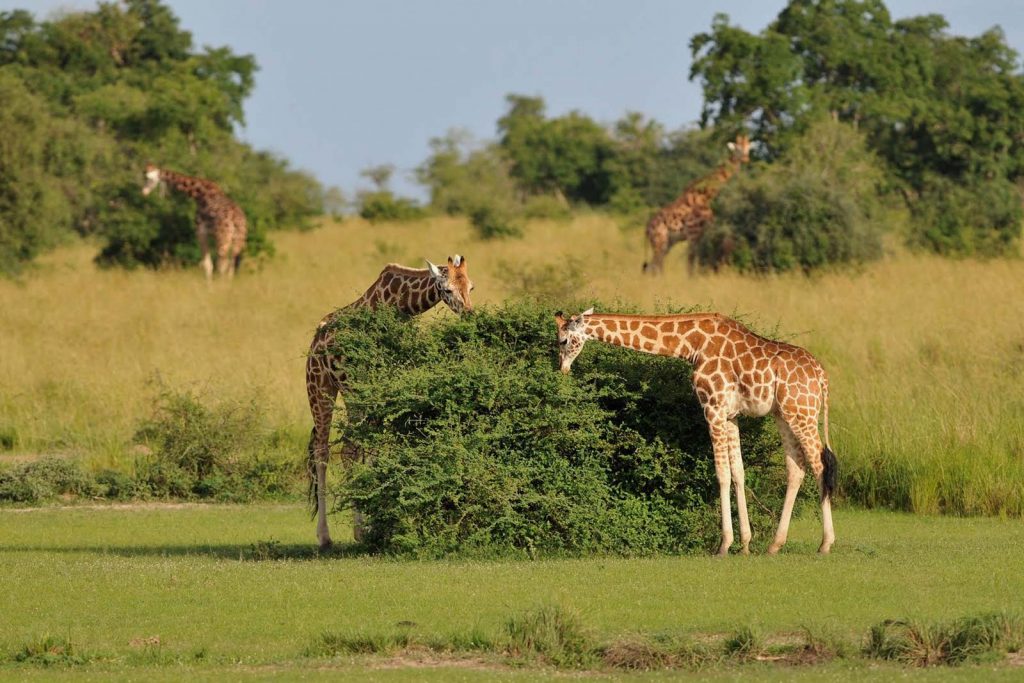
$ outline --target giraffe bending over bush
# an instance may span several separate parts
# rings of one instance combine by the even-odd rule
[[[414,269],[394,264],[386,265],[376,280],[358,300],[325,316],[318,325],[311,344],[306,363],[306,385],[310,408],[314,423],[309,441],[307,467],[310,484],[310,497],[316,501],[317,517],[317,535],[320,547],[326,549],[332,545],[327,522],[326,497],[326,469],[329,456],[329,437],[337,396],[345,387],[344,359],[338,358],[332,351],[334,329],[331,323],[346,312],[356,308],[369,307],[375,310],[379,307],[390,305],[411,316],[423,313],[443,301],[455,314],[472,313],[470,293],[474,287],[468,275],[465,258],[457,254],[448,258],[448,265],[439,267],[428,261],[428,269]],[[356,540],[362,540],[362,517],[356,510],[354,525]]]
[[[688,261],[692,271],[697,260],[696,242],[714,219],[711,203],[727,182],[740,168],[743,163],[749,162],[750,141],[747,135],[739,134],[734,142],[729,142],[727,146],[730,152],[730,158],[709,174],[691,183],[676,200],[659,211],[651,218],[646,227],[646,236],[653,252],[651,261],[643,264],[643,272],[660,273],[668,250],[676,243],[682,241],[689,241]]]
[[[819,485],[823,535],[819,553],[828,554],[834,540],[830,501],[835,487],[837,464],[828,439],[828,378],[820,363],[805,349],[758,336],[739,323],[718,313],[660,316],[594,314],[592,309],[567,319],[560,312],[555,314],[561,371],[566,374],[589,338],[639,351],[685,359],[693,365],[693,385],[709,428],[720,492],[722,542],[717,555],[726,556],[733,540],[729,492],[730,474],[735,487],[742,553],[748,554],[751,535],[745,498],[744,475],[736,417],[740,414],[757,417],[771,414],[778,425],[786,451],[787,487],[779,526],[768,553],[775,554],[786,543],[793,506],[807,467],[811,470]],[[824,448],[818,432],[819,410],[824,418]]]
[[[147,164],[145,171],[145,183],[141,192],[145,197],[162,182],[174,190],[190,197],[196,202],[196,235],[202,254],[202,267],[208,280],[212,279],[214,269],[207,238],[212,232],[217,256],[217,271],[219,275],[232,276],[240,263],[247,239],[247,221],[243,210],[225,194],[217,184],[209,180],[193,177]]]

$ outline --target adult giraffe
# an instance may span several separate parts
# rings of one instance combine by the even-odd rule
[[[470,293],[474,286],[469,278],[465,258],[457,254],[448,258],[448,266],[438,267],[427,260],[428,269],[414,269],[395,264],[387,264],[372,285],[356,301],[327,315],[321,320],[313,337],[306,362],[306,382],[309,404],[314,423],[308,447],[307,471],[310,481],[310,496],[316,500],[318,522],[317,535],[320,547],[326,549],[332,545],[327,522],[326,497],[326,468],[329,456],[329,436],[337,396],[345,387],[346,378],[342,360],[332,352],[335,331],[332,322],[352,309],[366,307],[373,309],[388,305],[397,307],[403,313],[412,316],[425,312],[442,301],[456,314],[472,312]],[[363,532],[361,517],[356,510],[354,527],[357,541]]]
[[[661,273],[666,253],[676,242],[689,241],[688,261],[692,271],[696,261],[696,241],[711,224],[714,218],[711,203],[727,182],[740,168],[742,164],[749,162],[750,140],[745,134],[740,134],[734,141],[727,144],[730,154],[729,158],[709,174],[689,184],[677,199],[657,212],[649,221],[646,227],[646,236],[653,252],[651,261],[643,263],[643,272]]]
[[[225,194],[217,184],[212,181],[160,168],[152,164],[145,166],[145,182],[141,193],[146,196],[161,183],[193,199],[196,204],[196,235],[202,254],[201,264],[208,280],[212,279],[214,268],[208,244],[208,237],[212,232],[217,256],[217,273],[232,277],[240,262],[247,240],[247,221],[243,210]]]
[[[717,313],[661,316],[594,314],[592,309],[567,319],[560,312],[555,314],[561,371],[566,374],[589,338],[647,353],[683,358],[693,365],[693,385],[709,427],[720,494],[722,538],[717,555],[725,556],[733,541],[729,491],[730,475],[735,486],[742,552],[748,554],[751,535],[745,498],[744,478],[737,415],[760,416],[773,414],[786,450],[787,486],[779,527],[767,553],[774,554],[785,544],[794,503],[806,469],[810,468],[819,485],[823,532],[819,553],[828,554],[834,540],[830,501],[835,485],[837,464],[828,439],[828,378],[820,363],[804,348],[760,337],[738,322]],[[818,434],[819,409],[823,412],[824,448]]]

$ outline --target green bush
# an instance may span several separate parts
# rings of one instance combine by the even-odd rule
[[[877,215],[880,201],[877,194],[882,175],[876,160],[867,149],[862,135],[850,126],[826,119],[817,122],[787,150],[782,160],[758,172],[746,173],[726,186],[714,205],[716,221],[701,237],[696,246],[697,262],[708,267],[731,265],[741,271],[770,272],[797,270],[808,272],[836,265],[860,263],[880,257],[882,250]]]
[[[192,392],[164,389],[159,395],[153,415],[139,427],[135,439],[151,448],[151,453],[138,459],[136,466],[137,487],[146,494],[161,497],[192,498],[213,498],[221,500],[246,500],[289,493],[295,490],[298,477],[298,464],[273,454],[274,434],[267,428],[263,412],[257,400],[246,403],[223,402],[210,407]]]
[[[342,504],[355,504],[367,519],[366,544],[375,551],[415,556],[613,553],[636,554],[705,550],[718,540],[717,488],[706,425],[689,383],[690,369],[680,360],[640,354],[595,343],[577,361],[573,376],[564,377],[557,372],[552,311],[537,304],[519,302],[430,325],[409,321],[391,309],[357,311],[337,320],[336,353],[345,358],[350,385],[345,398],[351,419],[341,426],[341,437],[370,457],[352,467],[340,493]],[[775,425],[762,419],[741,424],[749,486],[761,502],[778,507],[785,484]],[[770,535],[772,522],[754,505],[752,520],[762,539]]]
[[[34,461],[23,463],[12,468],[0,471],[0,501],[23,503],[36,503],[62,495],[95,495],[97,491],[92,477],[77,461],[58,457],[47,457]]]
[[[482,201],[472,206],[469,212],[469,220],[479,237],[486,239],[513,237],[522,237],[523,233],[522,222],[513,206],[505,202],[496,201]]]
[[[395,222],[415,220],[426,217],[426,211],[413,200],[405,197],[397,197],[389,190],[379,190],[358,193],[359,216],[373,223],[395,221]]]
[[[969,181],[955,181],[944,176],[932,175],[925,180],[920,197],[911,204],[912,230],[911,243],[940,254],[961,256],[972,255],[988,257],[1014,254],[1021,234],[1021,221],[1024,216],[1021,205],[1021,195],[1014,184],[1004,178],[980,179]]]

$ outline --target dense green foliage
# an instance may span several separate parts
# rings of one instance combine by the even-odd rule
[[[1018,58],[997,27],[973,39],[950,35],[941,15],[927,15],[894,21],[882,0],[791,0],[774,21],[757,36],[730,24],[726,15],[717,15],[709,32],[696,35],[690,42],[694,58],[691,74],[704,88],[702,123],[729,128],[752,126],[766,160],[781,157],[812,121],[829,111],[863,131],[870,148],[885,161],[890,183],[902,190],[910,203],[915,228],[912,242],[945,254],[1005,254],[1020,235],[1021,200],[1010,201],[1009,182],[1018,179],[1024,166],[1024,82]],[[952,198],[945,192],[946,186],[965,186],[965,192]],[[976,190],[983,198],[959,202]],[[986,206],[994,198],[997,207]]]
[[[348,421],[340,426],[342,437],[365,457],[347,476],[340,499],[355,506],[366,516],[368,546],[379,551],[420,556],[448,554],[653,553],[704,549],[718,539],[717,488],[704,416],[688,383],[689,367],[677,359],[639,354],[595,343],[580,358],[571,377],[557,373],[552,311],[538,304],[514,303],[461,318],[447,318],[432,325],[411,323],[392,310],[360,310],[337,320],[337,353],[346,360]],[[742,424],[749,488],[768,506],[777,505],[784,488],[777,433],[771,420],[750,420]],[[766,538],[771,522],[756,504],[752,521]]]
[[[763,166],[758,172],[744,174],[727,186],[716,202],[716,222],[696,245],[699,263],[713,267],[728,263],[743,271],[769,272],[799,269],[806,272],[836,264],[858,263],[880,256],[881,247],[876,190],[883,175],[873,156],[865,147],[862,135],[848,125],[824,119],[813,124],[805,134],[795,140],[785,156],[775,163]]]
[[[0,12],[0,167],[0,270],[10,272],[60,239],[72,235],[99,235],[105,243],[101,259],[105,263],[158,265],[164,263],[185,263],[199,259],[192,224],[193,205],[186,199],[141,198],[142,170],[147,161],[214,180],[245,209],[250,225],[250,254],[266,249],[266,230],[297,225],[322,210],[322,188],[310,175],[290,170],[285,160],[252,149],[234,137],[234,126],[243,123],[242,103],[254,87],[255,60],[224,47],[194,50],[190,33],[179,28],[177,17],[158,0],[128,0],[122,3],[101,3],[95,11],[65,13],[49,21],[38,21],[24,11]]]
[[[391,221],[406,221],[419,219],[424,217],[426,213],[418,203],[411,199],[397,196],[389,189],[388,184],[395,169],[390,163],[367,168],[361,171],[361,175],[371,180],[375,186],[373,190],[365,190],[358,192],[356,200],[359,215],[372,223]]]

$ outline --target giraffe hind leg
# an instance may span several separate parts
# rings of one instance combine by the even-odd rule
[[[329,437],[337,390],[325,369],[321,369],[325,374],[320,375],[307,371],[314,378],[309,385],[309,401],[314,424],[311,433],[308,449],[308,461],[307,468],[310,480],[310,496],[315,499],[317,522],[317,537],[321,549],[332,546],[327,519],[327,487],[326,474],[329,457]],[[310,363],[314,365],[315,361],[311,356]]]
[[[767,552],[771,555],[777,554],[787,540],[790,521],[796,498],[805,475],[805,471],[803,466],[804,458],[798,441],[786,421],[780,416],[775,416],[785,450],[787,474],[787,488],[776,534]]]

